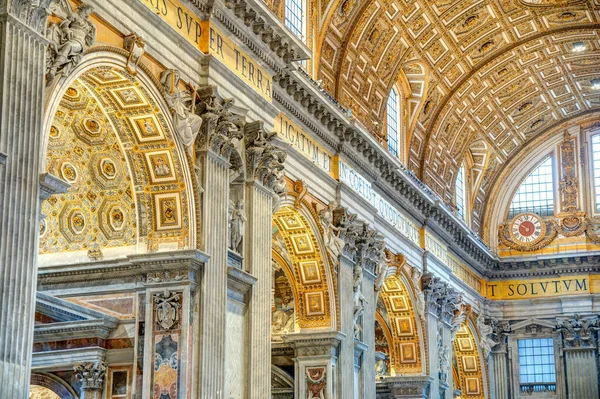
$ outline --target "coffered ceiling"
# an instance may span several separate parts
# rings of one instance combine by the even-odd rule
[[[475,220],[485,205],[490,185],[507,159],[517,156],[526,143],[570,119],[600,111],[600,90],[592,88],[590,81],[600,77],[600,0],[388,0],[338,0],[330,2],[322,16],[313,15],[311,20],[322,27],[321,42],[316,44],[318,65],[315,69],[325,88],[336,96],[369,129],[382,139],[386,97],[394,83],[411,89],[405,95],[410,99],[407,165],[447,201],[451,201],[454,177],[459,165],[471,149],[476,149],[469,155],[478,161],[485,147],[485,163],[478,166],[474,200]],[[426,71],[426,80],[411,79],[411,71],[422,66]],[[574,51],[574,45],[583,47],[583,51]],[[409,122],[414,112],[415,123]],[[422,95],[413,95],[425,90]]]

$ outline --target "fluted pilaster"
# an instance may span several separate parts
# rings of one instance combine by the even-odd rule
[[[247,184],[246,193],[248,217],[246,240],[245,264],[248,272],[258,280],[253,287],[248,313],[250,326],[249,331],[249,360],[248,375],[249,387],[248,392],[249,398],[271,398],[271,318],[271,305],[272,265],[271,259],[272,241],[271,234],[273,193],[254,181]]]
[[[501,399],[508,398],[508,391],[509,383],[507,357],[506,349],[505,348],[500,351],[493,352],[489,355],[488,362],[488,366],[490,378],[491,399]]]
[[[589,348],[565,348],[564,351],[566,371],[566,379],[569,399],[590,398],[599,398],[596,353],[595,348],[591,347]]]
[[[204,190],[202,202],[202,241],[205,252],[211,257],[205,268],[202,284],[200,305],[202,312],[202,327],[200,331],[200,358],[199,385],[200,399],[224,399],[225,369],[226,311],[227,295],[227,245],[228,223],[229,175],[229,163],[223,158],[208,150],[199,154],[198,160],[200,167],[202,186]]]
[[[353,315],[354,311],[353,296],[353,278],[354,262],[346,256],[342,256],[340,260],[338,286],[340,309],[340,319],[341,331],[345,336],[340,345],[340,352],[338,362],[338,378],[337,385],[340,398],[353,398],[358,389],[358,378],[353,377],[355,373],[354,366],[354,326]]]
[[[0,262],[0,398],[24,399],[28,396],[30,372],[30,361],[32,349],[37,267],[37,246],[39,202],[39,165],[41,154],[43,131],[43,100],[46,41],[35,31],[9,14],[1,14],[0,21],[0,152],[6,155],[5,165],[0,166]]]

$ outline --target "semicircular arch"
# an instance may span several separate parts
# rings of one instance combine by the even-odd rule
[[[274,233],[280,236],[278,245],[287,253],[292,270],[292,280],[295,291],[297,324],[302,329],[325,328],[335,328],[337,324],[337,302],[334,279],[318,227],[315,222],[312,214],[303,209],[305,207],[295,208],[291,200],[284,200],[273,216]]]
[[[135,76],[127,72],[124,50],[116,48],[102,47],[88,53],[83,61],[69,77],[61,80],[53,87],[48,97],[45,118],[45,132],[42,169],[72,183],[67,193],[55,195],[43,205],[49,218],[46,225],[53,237],[48,247],[54,252],[95,250],[100,251],[109,248],[107,256],[150,251],[196,248],[196,209],[195,180],[191,176],[191,159],[174,134],[171,114],[161,96],[156,79],[146,67],[140,68]],[[41,248],[44,248],[44,234],[41,234]],[[70,224],[77,223],[81,228],[71,228]],[[65,178],[65,169],[72,179]],[[95,248],[90,248],[89,242],[94,242]]]

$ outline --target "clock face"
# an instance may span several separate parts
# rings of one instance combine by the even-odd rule
[[[511,235],[514,240],[526,244],[533,244],[540,240],[544,236],[546,228],[545,229],[545,224],[538,215],[529,213],[519,215],[513,220],[511,230]]]

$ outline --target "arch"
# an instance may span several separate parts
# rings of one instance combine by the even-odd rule
[[[383,284],[379,299],[385,308],[385,312],[380,312],[379,315],[389,332],[390,352],[390,362],[389,371],[391,376],[399,374],[420,374],[424,373],[426,363],[423,343],[421,339],[422,333],[422,326],[414,307],[414,296],[409,288],[410,284],[400,266],[394,274],[388,275]]]
[[[294,379],[286,372],[280,368],[274,365],[271,365],[271,386],[273,397],[284,399],[294,399]]]
[[[335,293],[335,283],[319,229],[312,214],[306,211],[305,206],[294,207],[291,200],[285,200],[273,216],[273,233],[279,236],[276,239],[279,251],[284,252],[292,271],[291,281],[295,291],[297,324],[300,329],[327,328],[335,328],[337,324],[337,299]]]
[[[33,372],[30,378],[30,382],[31,386],[35,386],[46,389],[53,393],[60,399],[78,399],[79,397],[68,383],[56,376],[48,373],[39,373]],[[45,399],[51,399],[49,398],[42,398]]]
[[[93,183],[89,188],[75,178],[68,193],[53,196],[58,204],[62,201],[72,203],[75,196],[79,197],[77,207],[85,224],[89,221],[106,236],[113,234],[119,236],[130,227],[135,231],[135,237],[96,244],[108,251],[108,256],[149,251],[196,248],[197,200],[195,182],[191,175],[191,158],[175,135],[170,111],[162,99],[157,79],[141,64],[135,77],[126,70],[126,52],[120,49],[106,46],[91,49],[71,75],[58,81],[49,93],[45,113],[43,161],[42,168],[62,178],[60,169],[68,153],[80,163],[65,166],[72,172],[77,169]],[[98,160],[95,152],[109,152],[113,165],[107,165],[108,169],[131,181],[110,194],[110,201],[100,200],[108,186],[115,189],[110,181],[111,176],[103,175],[103,159]],[[64,233],[64,221],[52,220],[53,215],[64,211],[45,201],[45,214],[50,216],[46,223],[53,224],[54,233],[60,231],[68,242],[72,237]],[[51,246],[60,252],[90,249],[83,245]],[[60,140],[61,129],[76,139],[73,145]],[[125,226],[114,226],[115,219],[117,224],[126,221]],[[102,214],[96,220],[94,209]],[[81,114],[95,116],[86,119]],[[102,140],[110,136],[110,143]],[[112,175],[112,181],[121,180]],[[41,246],[45,238],[41,233]],[[114,251],[107,249],[119,247]]]
[[[478,336],[474,332],[476,331],[469,321],[462,323],[453,342],[453,358],[456,362],[453,366],[453,375],[459,379],[454,381],[454,385],[460,389],[461,393],[461,397],[465,397],[471,399],[484,399],[488,397],[488,391],[485,362],[479,346]]]

